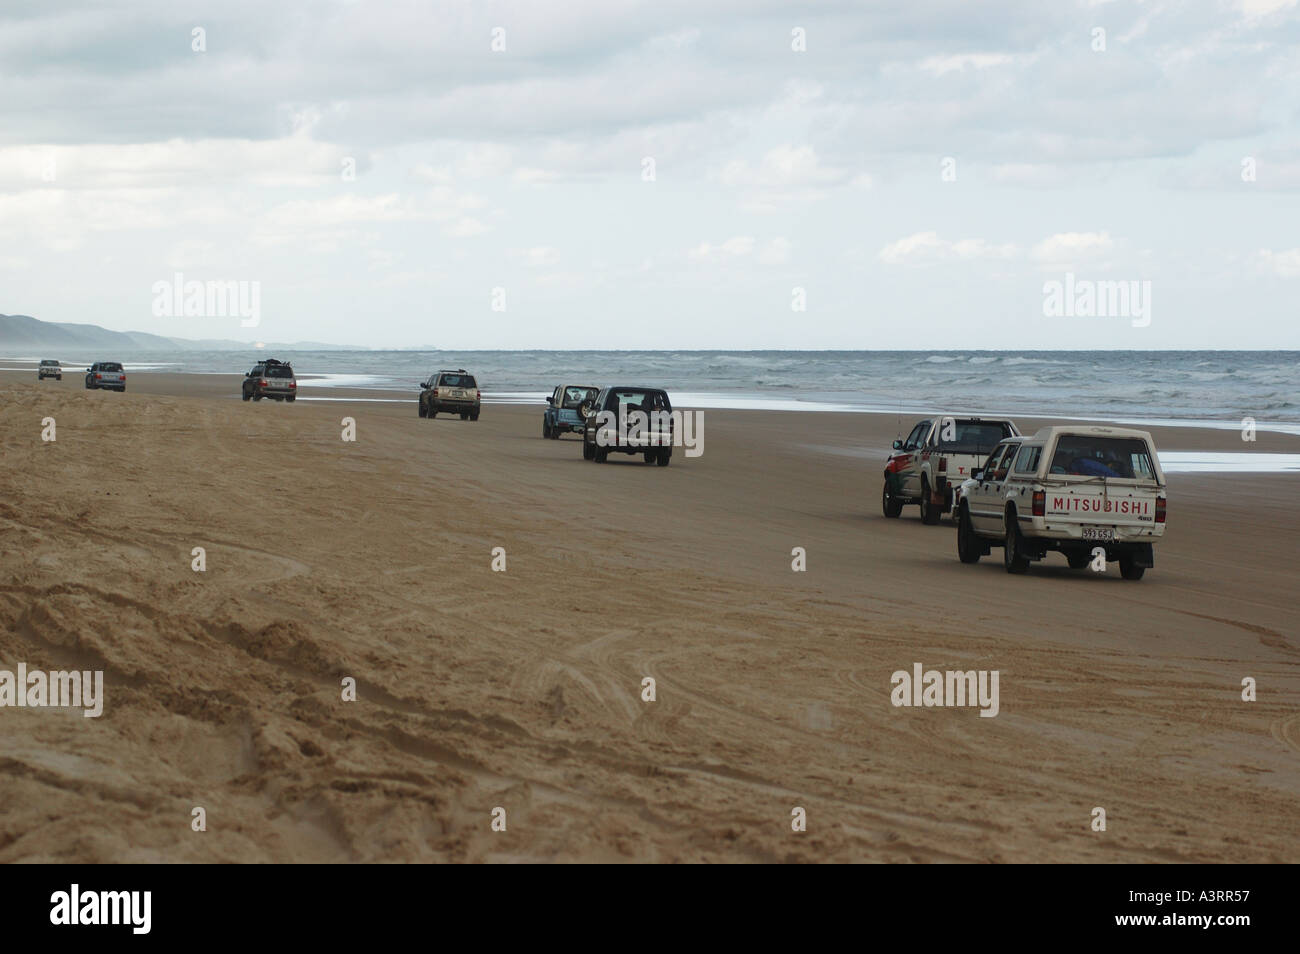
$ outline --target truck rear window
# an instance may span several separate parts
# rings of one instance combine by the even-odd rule
[[[294,375],[291,368],[283,366],[267,366],[264,371],[264,376],[268,378],[292,378]]]
[[[642,391],[619,389],[612,393],[613,399],[610,403],[616,406],[626,406],[631,410],[641,410],[646,412],[672,410],[665,393],[658,391]]]
[[[976,454],[981,455],[989,451],[1001,440],[1012,435],[1009,426],[1005,423],[966,421],[957,420],[954,424],[951,440],[943,440],[944,430],[942,421],[938,430],[939,440],[936,446],[941,452],[950,453]]]
[[[122,365],[119,363],[101,363],[100,368],[101,372],[122,372]]]
[[[568,409],[577,409],[584,403],[593,400],[597,394],[597,389],[571,386],[565,388],[561,407]]]
[[[443,374],[440,379],[439,385],[444,387],[459,388],[476,388],[475,380],[473,376],[465,374]]]
[[[1143,439],[1082,435],[1063,435],[1058,438],[1050,469],[1050,474],[1090,476],[1136,479],[1154,479],[1155,473],[1147,443]]]

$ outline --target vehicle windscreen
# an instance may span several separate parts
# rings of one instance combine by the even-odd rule
[[[1049,473],[1056,475],[1069,475],[1137,479],[1154,479],[1155,472],[1147,442],[1140,438],[1126,438],[1068,434],[1059,436]]]
[[[290,367],[280,365],[278,366],[269,366],[265,368],[264,373],[265,377],[270,378],[293,378],[294,374]]]
[[[940,424],[937,448],[942,453],[982,454],[987,452],[1003,439],[1011,436],[1010,427],[1004,423],[969,421],[954,421],[950,440],[944,440],[944,426]]]
[[[443,374],[440,379],[439,385],[444,387],[459,388],[476,388],[475,380],[473,376],[465,374]]]
[[[584,387],[566,387],[564,393],[562,407],[568,409],[577,409],[585,402],[593,400],[599,391],[595,388],[585,388]]]
[[[100,370],[104,372],[121,372],[123,369],[120,363],[105,362],[107,363],[101,363]]]

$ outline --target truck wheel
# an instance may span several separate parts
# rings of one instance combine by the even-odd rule
[[[542,435],[544,439],[551,439],[551,429],[548,421],[544,416],[543,422]]]
[[[959,559],[966,564],[973,564],[978,562],[982,554],[980,545],[975,537],[968,510],[963,505],[958,520],[957,544]]]
[[[886,518],[896,518],[900,516],[903,505],[891,492],[889,479],[885,477],[882,493],[882,509],[883,513]]]
[[[644,463],[649,464],[656,463],[658,459],[658,451],[654,450],[644,451],[643,458]]]
[[[922,478],[920,507],[922,523],[929,525],[934,525],[938,523],[942,512],[933,504],[931,492],[927,477]]]
[[[594,452],[595,449],[593,444],[589,443],[584,439],[583,446],[583,458],[588,461],[593,460],[595,455]]]
[[[1090,562],[1090,555],[1083,552],[1067,552],[1066,555],[1068,563],[1070,569],[1078,570],[1086,568]]]
[[[469,416],[468,412],[462,412],[460,415],[460,420],[464,421],[468,420]]]
[[[434,419],[437,415],[437,411],[431,403],[428,409],[426,415],[428,419]]]
[[[475,411],[470,413],[469,420],[472,421],[477,421],[479,417],[479,411]]]
[[[1123,579],[1134,581],[1141,580],[1145,571],[1145,567],[1140,566],[1131,558],[1121,558],[1120,563],[1121,575]]]
[[[259,393],[254,393],[252,397],[253,401],[258,401],[262,400],[263,395]]]
[[[417,401],[417,405],[418,417],[422,419],[426,418],[426,409],[424,403],[421,401]]]
[[[244,390],[241,394],[241,399],[246,402],[251,400],[251,395]]]
[[[671,459],[671,449],[665,448],[658,451],[657,462],[658,466],[664,467],[669,466]]]
[[[606,448],[598,447],[594,449],[594,460],[598,463],[605,463],[608,455],[608,451]]]
[[[1030,560],[1024,553],[1023,539],[1019,530],[1015,510],[1008,509],[1005,520],[1006,526],[1006,534],[1004,548],[1004,566],[1008,573],[1022,574],[1028,571]]]

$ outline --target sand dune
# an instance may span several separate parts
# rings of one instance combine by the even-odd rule
[[[136,374],[124,395],[0,374],[0,667],[103,669],[107,700],[98,720],[71,710],[0,708],[0,861],[1294,861],[1300,841],[1300,707],[1294,569],[1300,518],[1292,476],[1173,476],[1168,536],[1141,584],[1071,572],[1059,555],[1014,578],[994,558],[971,568],[957,562],[953,528],[879,516],[879,464],[834,451],[886,447],[897,422],[869,415],[707,412],[705,456],[664,468],[583,462],[577,440],[542,441],[539,409],[490,406],[478,423],[418,419],[414,405],[239,403],[236,378]],[[893,708],[889,676],[918,662],[931,669],[999,669],[1001,710]],[[1158,431],[1161,447],[1243,449],[1233,433]],[[1260,434],[1259,451],[1296,452],[1300,439]],[[1259,701],[1240,701],[1242,677],[1258,679]],[[356,418],[357,442],[341,441],[340,417]],[[808,572],[790,571],[794,546],[807,548]],[[1107,808],[1107,832],[1089,830],[1093,807]],[[793,807],[807,809],[807,832],[791,831]],[[207,832],[191,831],[193,807],[206,808]],[[44,417],[57,419],[57,441],[39,439]],[[192,548],[206,548],[207,572],[191,570]],[[507,571],[491,571],[492,548],[506,548]],[[640,699],[645,676],[657,680],[656,702]],[[343,678],[356,679],[358,700],[341,700]],[[496,806],[506,809],[507,831],[489,827]]]

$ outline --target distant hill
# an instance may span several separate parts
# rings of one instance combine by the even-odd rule
[[[16,357],[20,352],[34,352],[42,349],[101,350],[115,353],[148,351],[171,352],[179,350],[196,351],[248,350],[253,346],[248,342],[214,339],[185,339],[138,332],[119,332],[88,324],[45,322],[29,316],[0,314],[0,351]],[[270,342],[265,347],[283,350],[367,350],[362,348],[313,342],[281,343]]]

